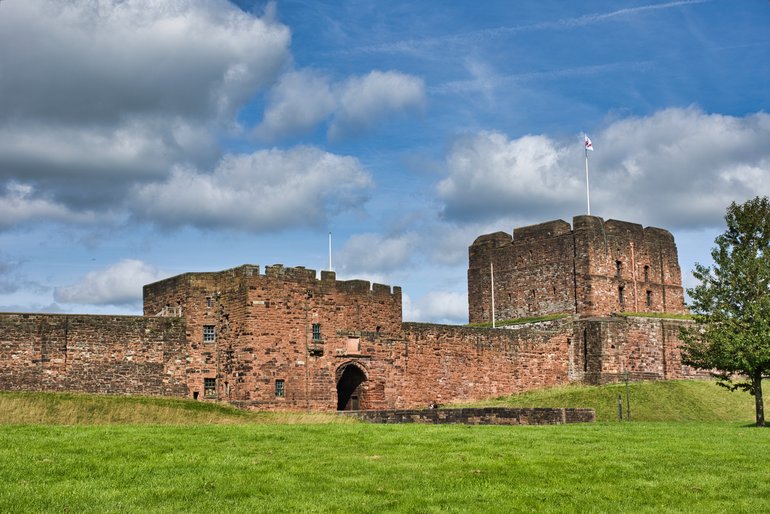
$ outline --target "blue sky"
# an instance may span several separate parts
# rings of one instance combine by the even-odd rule
[[[328,232],[333,233],[333,267],[341,278],[361,278],[404,287],[404,319],[456,323],[467,322],[466,278],[467,248],[480,234],[586,213],[582,133],[591,136],[591,214],[670,229],[677,239],[686,287],[693,285],[689,272],[696,261],[706,263],[728,203],[770,193],[770,7],[765,0],[438,2],[155,0],[5,0],[0,3],[0,310],[140,314],[142,284],[182,272],[221,270],[245,263],[299,265],[320,270],[328,266]]]

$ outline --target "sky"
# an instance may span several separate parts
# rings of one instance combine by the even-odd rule
[[[669,229],[676,238],[685,287],[696,285],[690,271],[696,262],[707,264],[728,204],[770,194],[770,2],[763,0],[462,1],[172,0],[1,0],[0,5],[0,311],[141,314],[142,285],[185,272],[217,271],[245,264],[300,266],[320,270],[329,268],[329,232],[332,240],[332,267],[341,279],[359,278],[403,287],[404,320],[467,323],[467,251],[478,235],[587,213],[583,134],[590,136],[595,150],[589,154],[591,215]]]

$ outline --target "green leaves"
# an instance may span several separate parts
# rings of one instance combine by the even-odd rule
[[[693,274],[700,284],[688,290],[696,323],[695,327],[683,333],[683,360],[687,364],[706,369],[719,369],[717,376],[723,384],[732,389],[744,389],[757,397],[757,425],[764,424],[761,381],[770,369],[770,200],[766,197],[757,197],[741,205],[734,202],[728,207],[725,218],[727,230],[715,239],[716,247],[710,252],[714,262],[712,266],[695,265]],[[741,377],[738,382],[733,382],[736,375]]]

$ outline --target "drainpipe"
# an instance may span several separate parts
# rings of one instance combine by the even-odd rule
[[[490,262],[491,289],[491,310],[492,324],[492,328],[496,328],[495,325],[495,300],[494,277],[494,271],[493,264],[494,263]]]
[[[305,301],[305,368],[305,391],[306,409],[310,412],[309,391],[309,355],[308,314],[307,295]]]
[[[634,291],[634,312],[639,312],[638,303],[638,296],[636,274],[635,258],[634,247],[634,243],[632,240],[630,243],[631,260],[632,274],[633,285]]]

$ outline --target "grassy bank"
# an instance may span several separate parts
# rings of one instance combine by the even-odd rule
[[[754,398],[743,392],[731,392],[712,381],[681,380],[672,381],[632,382],[628,386],[632,421],[754,421]],[[626,413],[626,388],[624,384],[612,384],[597,387],[593,386],[573,385],[519,394],[476,403],[474,405],[492,406],[549,407],[586,407],[595,409],[598,421],[615,421],[618,417],[617,399],[620,394],[623,400],[624,418]]]
[[[0,392],[0,424],[158,424],[181,425],[273,423],[355,423],[351,418],[340,417],[333,413],[282,412],[278,413],[241,411],[228,405],[177,399],[126,397],[57,393],[32,393]],[[744,392],[730,392],[710,381],[660,381],[631,383],[629,387],[632,420],[639,421],[754,421],[754,399]],[[626,408],[625,385],[612,384],[598,387],[575,385],[531,392],[474,403],[474,406],[565,407],[586,407],[595,409],[599,421],[617,421],[617,398],[619,394],[623,397],[624,414]]]
[[[77,425],[122,424],[156,424],[179,425],[265,423],[352,423],[352,419],[339,417],[333,413],[277,412],[248,412],[226,405],[180,399],[133,397],[59,393],[0,392],[0,424],[54,424]]]
[[[324,425],[84,426],[5,425],[0,432],[0,512],[420,512],[625,511],[760,512],[770,510],[770,470],[764,457],[770,441],[770,431],[733,423],[601,423],[597,424],[528,427],[331,424]]]

